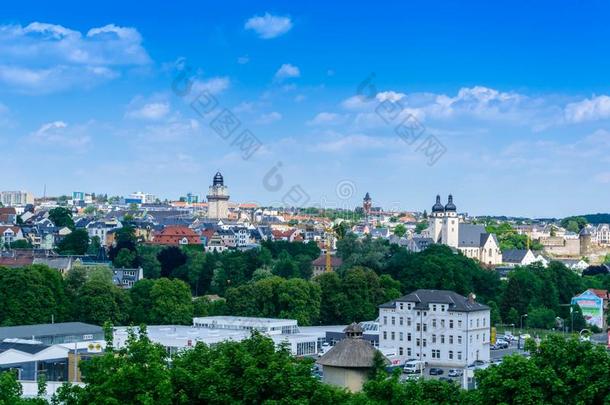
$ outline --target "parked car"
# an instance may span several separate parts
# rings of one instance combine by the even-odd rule
[[[508,341],[499,339],[497,340],[496,341],[495,346],[499,349],[505,349],[509,348],[510,344]]]
[[[414,373],[420,374],[423,369],[425,369],[426,364],[422,361],[414,360],[412,361],[407,361],[404,366],[403,369],[403,373],[408,374],[416,374]]]
[[[510,332],[505,332],[503,339],[510,342],[516,340],[516,337]]]
[[[448,376],[451,377],[459,377],[463,375],[463,371],[459,369],[450,369],[448,372]]]
[[[443,377],[445,376],[441,377],[440,376],[439,380],[452,383],[456,383],[454,382],[456,381],[448,377]]]
[[[444,373],[443,369],[434,367],[432,368],[430,368],[429,374],[432,375],[442,375]]]
[[[530,339],[531,337],[531,335],[526,333],[527,334],[521,334],[519,338],[523,340]]]
[[[467,366],[470,368],[477,367],[481,366],[485,364],[485,362],[481,360],[475,360],[474,362]]]
[[[493,344],[491,345],[490,346],[490,350],[497,350],[501,348],[496,344]]]

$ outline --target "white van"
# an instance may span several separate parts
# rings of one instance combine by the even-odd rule
[[[425,369],[426,365],[424,361],[415,360],[406,362],[403,368],[403,373],[408,374],[422,374],[424,369]]]

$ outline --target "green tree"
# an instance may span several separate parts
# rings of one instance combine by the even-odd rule
[[[57,271],[42,265],[35,265],[22,268],[0,268],[0,325],[4,326],[23,325],[50,322],[53,316],[56,321],[66,320],[71,310],[70,302],[66,296],[65,290],[61,274]]]
[[[60,227],[67,227],[74,231],[75,225],[72,216],[72,211],[66,208],[62,207],[52,208],[48,213],[48,218],[52,221],[55,226]]]
[[[89,255],[95,256],[99,254],[101,247],[101,241],[99,236],[92,236],[94,237],[90,238],[90,242],[86,253]]]
[[[133,268],[137,257],[136,251],[131,251],[126,248],[122,248],[118,253],[114,260],[114,266],[118,268]]]
[[[130,314],[130,318],[131,322],[137,325],[144,324],[151,324],[151,313],[153,305],[151,297],[151,290],[155,284],[155,280],[143,279],[135,283],[129,290],[129,294],[131,299]]]
[[[7,248],[16,249],[31,249],[32,245],[29,240],[25,239],[22,239],[11,242],[10,245],[8,242],[6,245]]]
[[[531,309],[528,313],[528,324],[530,328],[550,329],[554,327],[556,322],[554,310],[550,309],[541,307]]]
[[[406,228],[403,224],[399,224],[397,225],[396,225],[393,231],[394,235],[398,236],[396,237],[401,237],[405,235],[407,230]]]
[[[171,277],[174,270],[186,264],[187,258],[186,254],[177,246],[168,246],[162,250],[158,253],[157,258],[161,266],[161,277]]]
[[[171,280],[164,278],[156,280],[150,291],[151,310],[150,315],[151,322],[155,324],[191,324],[193,316],[193,306],[191,292],[187,284],[180,280]]]
[[[105,282],[101,280],[92,280],[86,282],[80,290],[80,293],[75,302],[75,312],[77,319],[83,322],[101,325],[108,320],[114,324],[123,324],[128,320],[130,302],[129,301],[129,295],[123,290],[110,283]]]
[[[58,244],[57,249],[60,254],[71,255],[83,255],[87,252],[89,245],[89,236],[87,231],[83,229],[77,229],[72,232],[64,237]]]
[[[152,343],[146,334],[146,328],[140,328],[138,335],[130,329],[126,347],[119,350],[110,351],[100,356],[95,356],[81,365],[85,387],[75,392],[74,403],[79,405],[92,404],[122,404],[131,405],[142,404],[169,405],[173,403],[172,398],[173,393],[170,370],[168,364],[168,354],[164,347],[158,344]]]

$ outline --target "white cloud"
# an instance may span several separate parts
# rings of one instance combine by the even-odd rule
[[[44,124],[36,131],[30,135],[30,140],[36,144],[58,146],[66,147],[74,149],[83,149],[89,145],[91,138],[87,133],[87,126],[82,126],[69,127],[66,122],[59,120]]]
[[[277,37],[286,33],[291,29],[293,25],[290,17],[285,17],[272,15],[267,12],[262,16],[254,16],[247,20],[244,26],[245,30],[253,30],[258,34],[260,38],[269,39]]]
[[[600,172],[595,176],[595,180],[600,183],[605,184],[606,184],[610,183],[610,172]]]
[[[278,112],[274,111],[266,114],[262,114],[258,119],[256,123],[265,125],[268,124],[278,121],[282,119],[282,115]]]
[[[345,116],[335,113],[325,112],[321,112],[316,115],[312,120],[308,121],[308,125],[333,125],[338,124],[344,121]]]
[[[275,74],[275,78],[280,81],[287,78],[295,78],[300,77],[300,72],[299,68],[291,64],[283,64],[278,70]]]
[[[314,146],[314,150],[326,152],[344,152],[350,150],[364,150],[390,148],[398,143],[396,138],[389,138],[377,137],[360,134],[356,134],[337,137],[337,134],[334,134],[333,139],[328,141],[321,142]]]
[[[589,99],[585,99],[581,101],[568,104],[565,108],[565,117],[567,122],[576,123],[610,118],[610,97],[602,94],[601,96],[593,97]]]
[[[111,24],[101,27],[92,28],[84,35],[80,32],[59,25],[34,22],[24,27],[20,25],[0,25],[0,82],[16,90],[29,93],[45,93],[58,91],[73,87],[89,87],[120,76],[123,68],[147,65],[152,61],[142,46],[142,37],[135,28],[121,27]]]
[[[381,92],[377,93],[375,97],[377,101],[382,102],[387,100],[391,102],[397,102],[403,99],[406,95],[403,93],[396,92],[392,91],[384,91],[386,92]]]
[[[132,118],[154,120],[158,120],[167,116],[170,111],[170,106],[168,102],[151,102],[144,105],[138,108],[128,110],[125,117]]]
[[[215,77],[205,80],[196,79],[193,83],[191,89],[191,94],[196,96],[205,91],[206,91],[212,94],[219,94],[226,90],[230,85],[230,81],[228,77]]]

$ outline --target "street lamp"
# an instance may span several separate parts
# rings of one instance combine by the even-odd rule
[[[520,333],[518,341],[518,350],[522,349],[521,348],[521,342],[522,338],[521,336],[523,328],[523,318],[528,316],[528,314],[522,314],[520,318]]]
[[[528,314],[523,314],[522,316],[521,314],[520,321],[521,325],[520,328],[522,331],[523,327],[523,318],[528,316]]]

